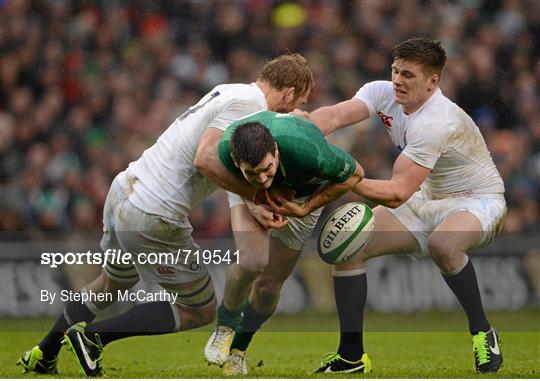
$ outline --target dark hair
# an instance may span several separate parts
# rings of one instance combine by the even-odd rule
[[[248,122],[238,126],[233,133],[230,142],[230,148],[232,156],[235,162],[239,164],[244,162],[254,167],[260,163],[265,158],[268,153],[274,155],[276,144],[274,139],[267,128],[259,122]]]
[[[308,65],[307,60],[300,54],[294,53],[292,54],[285,54],[273,59],[265,64],[258,79],[266,82],[276,89],[280,90],[286,87],[295,87],[295,98],[304,94],[314,86],[314,81],[312,72]]]
[[[393,62],[399,59],[410,61],[423,65],[427,69],[440,75],[446,62],[446,53],[444,49],[441,45],[440,41],[422,37],[413,37],[395,46],[392,51]]]

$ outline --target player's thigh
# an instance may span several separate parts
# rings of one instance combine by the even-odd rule
[[[271,236],[278,239],[288,248],[301,252],[311,237],[323,208],[320,208],[301,218],[293,217],[287,217],[288,224],[279,229],[273,229],[271,232]]]
[[[255,283],[264,284],[270,283],[273,284],[283,284],[293,271],[302,251],[293,249],[285,245],[279,238],[271,237],[270,240],[270,255],[268,264]]]
[[[438,251],[447,252],[464,252],[477,246],[481,241],[483,234],[482,225],[476,216],[469,212],[465,211],[458,211],[445,218],[443,222],[438,225],[431,234],[428,243],[430,252]]]
[[[264,287],[271,293],[280,289],[282,285],[292,272],[298,260],[300,255],[310,238],[322,211],[321,207],[303,218],[297,218],[287,217],[289,223],[282,228],[272,230],[270,240],[269,253],[269,262],[264,271],[255,282],[255,288],[260,287]]]
[[[475,249],[489,244],[501,231],[506,213],[506,203],[502,195],[492,195],[484,197],[474,198],[475,197],[436,200],[429,202],[429,208],[436,227],[430,235],[428,245],[433,256],[433,251],[444,252],[463,252]]]
[[[333,266],[336,271],[347,271],[362,268],[366,259],[389,254],[408,254],[414,252],[418,247],[418,241],[400,220],[385,207],[378,206],[373,209],[374,217],[374,231],[369,241],[365,247],[347,263]]]
[[[231,206],[231,225],[235,242],[239,257],[238,262],[241,268],[245,268],[247,271],[260,272],[265,268],[268,262],[269,242],[270,232],[262,227],[251,214],[245,204],[241,203]]]

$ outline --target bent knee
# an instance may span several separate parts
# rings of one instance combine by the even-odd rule
[[[441,236],[431,238],[428,242],[428,248],[430,256],[443,273],[450,273],[455,271],[458,267],[462,265],[464,254],[462,250],[451,240]]]
[[[428,248],[430,256],[435,260],[442,259],[448,256],[453,254],[454,252],[459,251],[456,247],[455,243],[450,239],[439,234],[437,235],[433,235],[429,238],[428,243]]]
[[[366,261],[370,258],[369,252],[364,248],[356,254],[348,261],[344,263],[340,264],[333,265],[334,271],[351,271],[363,269]]]
[[[215,320],[216,314],[216,308],[217,302],[215,297],[210,303],[204,306],[195,308],[193,307],[182,306],[177,304],[173,305],[176,307],[180,317],[180,323],[176,330],[180,331],[192,329],[200,327],[207,325],[211,323]]]
[[[242,259],[236,265],[239,271],[246,276],[251,277],[249,278],[254,278],[258,276],[264,271],[268,264],[268,255],[254,256]]]
[[[200,309],[198,315],[199,326],[202,326],[207,325],[211,323],[215,320],[216,316],[216,309],[217,303],[215,297],[212,302],[209,304]]]

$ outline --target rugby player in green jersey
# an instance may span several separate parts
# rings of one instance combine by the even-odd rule
[[[270,199],[287,204],[297,217],[286,217],[280,228],[271,230],[265,229],[265,220],[282,220],[282,216],[276,215],[269,207],[244,200],[233,194],[229,194],[234,234],[240,257],[239,263],[231,265],[227,273],[223,301],[218,310],[218,321],[205,349],[205,357],[209,362],[224,366],[224,375],[246,375],[247,371],[245,352],[254,334],[272,314],[278,303],[281,287],[292,271],[315,226],[323,206],[343,195],[363,178],[363,169],[352,157],[340,149],[328,143],[317,126],[304,118],[292,115],[263,111],[243,118],[232,124],[224,133],[218,146],[218,156],[224,167],[237,176],[245,178],[253,187],[259,190],[257,199],[262,201]]]

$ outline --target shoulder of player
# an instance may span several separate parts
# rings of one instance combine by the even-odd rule
[[[392,92],[393,90],[393,86],[391,81],[385,80],[377,80],[377,81],[370,82],[374,84],[374,86],[380,87],[383,90]]]
[[[462,111],[458,106],[446,97],[439,91],[430,98],[425,105],[421,108],[416,116],[414,123],[416,125],[436,125],[442,128],[447,128],[454,124],[460,111]]]
[[[445,139],[455,131],[457,127],[456,120],[451,114],[448,109],[448,105],[444,104],[437,106],[432,104],[431,107],[423,109],[415,116],[413,123],[410,124],[406,131],[407,139],[412,141],[416,139],[425,140],[434,140]]]
[[[221,100],[224,104],[233,103],[258,104],[265,105],[264,95],[260,91],[258,88],[249,84],[244,84],[239,83],[235,84],[224,84],[216,86],[212,91],[219,91]]]
[[[393,86],[391,81],[383,80],[375,80],[377,81],[373,81],[365,83],[359,90],[364,89],[369,91],[370,92],[376,92],[385,95],[393,96]]]
[[[380,80],[365,83],[356,93],[352,99],[358,99],[366,103],[366,104],[372,117],[376,112],[381,112],[390,113],[390,109],[396,107],[393,89],[392,81]]]
[[[392,90],[392,82],[387,80],[377,80],[369,82],[368,82],[363,86],[368,86],[373,88],[376,89],[384,90],[389,91],[387,90]]]

